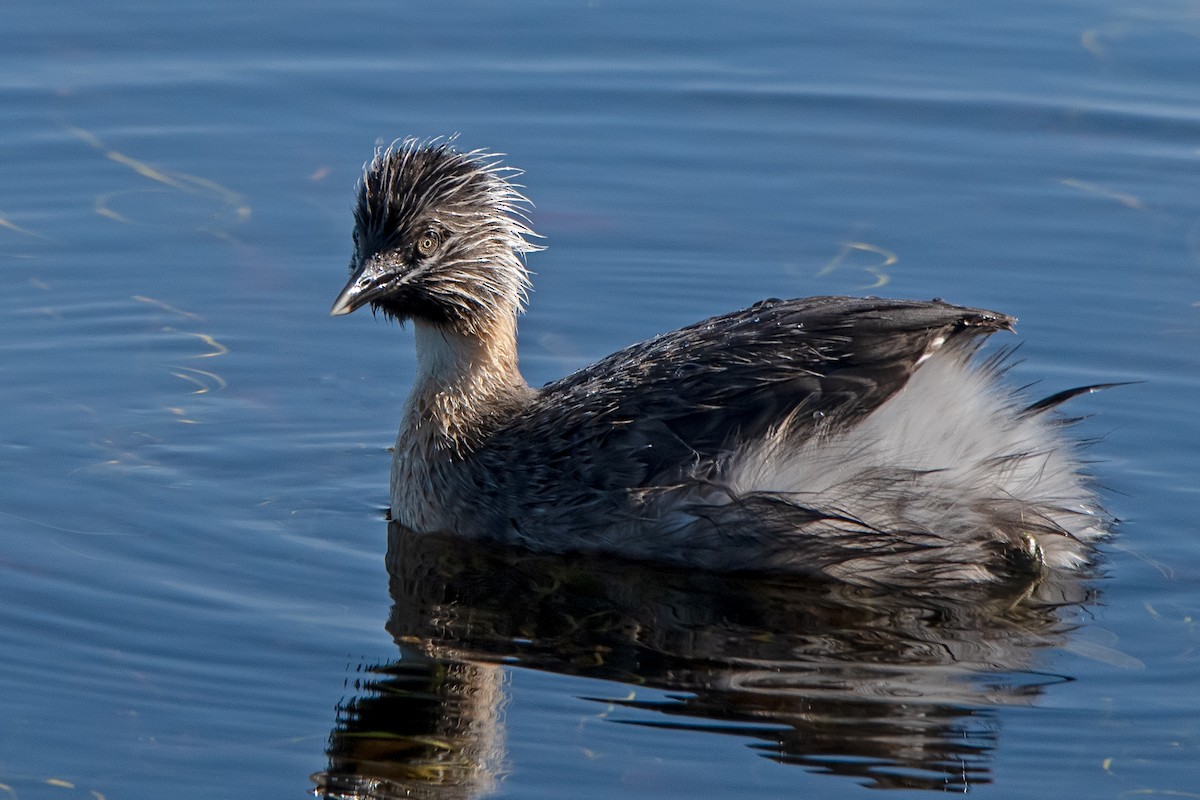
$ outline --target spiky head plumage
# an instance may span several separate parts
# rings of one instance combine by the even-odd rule
[[[530,228],[524,211],[530,204],[511,180],[521,171],[502,165],[499,154],[478,150],[458,153],[450,140],[408,140],[378,150],[359,181],[355,210],[355,252],[350,268],[357,275],[370,263],[390,272],[387,291],[374,291],[369,303],[387,316],[402,319],[416,317],[451,326],[464,333],[477,332],[498,315],[519,313],[531,288],[523,254],[542,248],[529,240],[538,235]],[[421,248],[435,240],[431,253]]]

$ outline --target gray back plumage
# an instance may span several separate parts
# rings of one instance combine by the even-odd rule
[[[769,300],[635,344],[543,389],[522,420],[522,427],[551,419],[576,428],[577,441],[624,450],[636,460],[642,473],[639,482],[658,479],[697,461],[713,460],[787,422],[791,435],[804,436],[819,424],[826,429],[852,424],[884,402],[903,386],[921,361],[939,347],[964,348],[977,338],[1012,326],[1012,317],[943,303],[843,297],[815,297],[792,300]]]

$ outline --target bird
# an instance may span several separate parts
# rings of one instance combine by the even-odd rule
[[[392,454],[390,518],[413,534],[436,533],[554,553],[596,553],[687,569],[788,575],[889,588],[1000,584],[1089,567],[1113,520],[1102,507],[1060,404],[1109,384],[1073,388],[1033,402],[1005,381],[1009,352],[980,356],[980,345],[991,333],[1013,330],[1014,316],[945,302],[838,296],[767,300],[634,344],[541,388],[531,388],[519,371],[516,332],[531,286],[526,254],[543,249],[529,219],[532,206],[500,153],[459,149],[454,138],[402,139],[375,151],[356,186],[350,278],[330,309],[334,317],[365,307],[413,328],[417,365]]]

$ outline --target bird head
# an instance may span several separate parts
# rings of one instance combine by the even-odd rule
[[[529,203],[510,180],[521,172],[501,164],[498,155],[483,151],[457,152],[449,141],[405,139],[402,143],[377,151],[358,184],[354,216],[354,250],[350,265],[351,278],[332,306],[331,315],[347,314],[366,304],[394,319],[420,319],[468,335],[482,332],[504,315],[513,316],[521,310],[530,285],[523,253],[543,248],[528,241],[537,235],[529,227],[523,210]]]

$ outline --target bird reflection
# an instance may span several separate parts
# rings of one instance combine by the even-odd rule
[[[1074,615],[1094,598],[1080,577],[989,590],[897,594],[840,584],[674,570],[598,557],[549,555],[410,532],[393,523],[389,529],[388,567],[393,605],[387,627],[400,649],[400,658],[389,664],[365,666],[354,697],[340,704],[328,748],[328,769],[313,776],[318,796],[334,798],[470,798],[489,794],[505,770],[504,713],[506,664],[667,690],[651,699],[596,697],[597,703],[640,710],[632,724],[740,736],[764,757],[823,773],[846,776],[873,788],[961,791],[990,782],[992,757],[999,744],[997,707],[1030,704],[1051,686],[1070,679],[1031,669],[1038,650],[1064,644]]]

